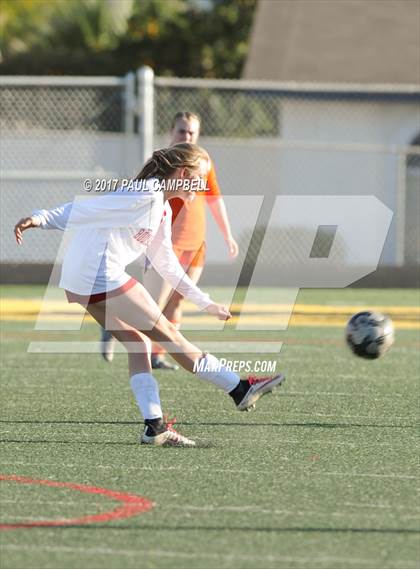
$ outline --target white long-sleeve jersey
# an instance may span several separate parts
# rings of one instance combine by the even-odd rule
[[[154,191],[154,180],[150,180],[138,191],[130,191],[118,190],[112,194],[100,197],[70,202],[51,210],[37,210],[31,215],[38,220],[42,229],[70,230],[74,233],[64,258],[60,283],[60,287],[77,294],[88,295],[112,291],[125,284],[131,277],[126,272],[126,266],[142,255],[146,255],[159,274],[175,289],[202,309],[211,303],[209,295],[200,290],[185,273],[173,251],[171,237],[171,222],[172,212],[168,202],[164,202],[162,191]]]

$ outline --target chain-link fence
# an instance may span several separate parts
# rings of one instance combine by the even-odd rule
[[[130,174],[130,160],[134,154],[138,157],[138,137],[134,135],[134,75],[123,78],[3,77],[0,85],[1,171],[2,184],[1,195],[1,261],[15,263],[19,262],[50,263],[54,261],[62,235],[55,233],[34,232],[30,244],[17,248],[13,240],[11,229],[18,218],[40,207],[50,207],[71,200],[77,195],[83,193],[83,179],[95,177],[116,177]]]
[[[384,265],[399,266],[418,263],[420,259],[418,233],[420,215],[419,206],[419,165],[415,166],[412,156],[420,157],[420,146],[416,137],[420,132],[420,89],[399,86],[378,88],[342,86],[266,84],[253,82],[201,80],[184,80],[173,78],[155,78],[155,129],[157,146],[168,141],[167,132],[175,111],[184,110],[195,112],[201,117],[201,144],[208,149],[214,161],[223,192],[229,195],[264,195],[267,209],[257,221],[264,227],[249,227],[247,218],[234,206],[230,216],[241,247],[242,263],[247,253],[249,262],[253,263],[258,255],[260,264],[270,267],[275,261],[277,240],[287,240],[291,257],[295,260],[307,239],[307,227],[291,227],[274,230],[271,236],[271,246],[263,248],[267,259],[262,259],[260,245],[275,195],[374,195],[390,208],[394,214],[380,263]],[[225,256],[222,242],[214,237],[217,230],[210,220],[212,229],[208,237],[216,242],[209,249],[213,263]],[[332,256],[345,251],[337,238],[331,251]]]
[[[124,102],[120,85],[111,84],[105,88],[101,86],[47,85],[30,86],[26,85],[16,85],[4,86],[1,93],[2,112],[0,126],[2,130],[27,133],[31,131],[35,132],[55,130],[65,131],[98,132],[120,132],[124,130],[123,125],[124,117],[123,110]]]
[[[290,258],[305,255],[308,244],[314,237],[305,226],[276,227],[276,219],[269,220],[276,195],[377,196],[394,214],[380,263],[393,267],[419,263],[420,97],[420,89],[400,86],[380,87],[266,84],[253,82],[163,78],[154,78],[151,72],[119,78],[3,78],[0,84],[1,163],[2,167],[2,263],[53,263],[61,236],[34,232],[30,244],[17,249],[11,235],[11,227],[19,216],[40,206],[50,207],[82,193],[82,180],[89,177],[128,177],[137,171],[153,147],[168,145],[172,118],[177,111],[188,110],[201,116],[201,143],[209,152],[214,162],[235,235],[241,246],[238,271],[246,259],[251,264],[258,257],[268,221],[273,226],[269,246],[261,250],[260,266],[271,267],[276,261],[277,243],[287,241]],[[208,263],[218,265],[229,262],[224,243],[213,219],[208,216]],[[345,256],[345,247],[337,234],[330,252],[331,257]]]

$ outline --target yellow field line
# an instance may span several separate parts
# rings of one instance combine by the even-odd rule
[[[40,317],[43,321],[72,321],[79,320],[84,311],[78,304],[70,304],[63,300],[48,300],[44,302],[40,299],[30,299],[2,298],[0,306],[0,320],[34,321]],[[332,327],[343,327],[348,319],[354,313],[364,309],[361,305],[345,305],[295,304],[289,326]],[[290,304],[252,304],[243,305],[235,304],[230,307],[232,312],[242,310],[240,318],[236,315],[229,321],[229,325],[233,326],[239,321],[244,326],[272,329],[286,328],[289,320]],[[400,329],[420,329],[420,307],[410,306],[381,306],[368,306],[371,309],[386,313],[392,317],[395,328]],[[183,323],[187,326],[192,323],[198,327],[215,324],[214,318],[204,313],[199,313],[193,304],[186,302]],[[87,314],[85,318],[89,323],[94,320]]]
[[[341,316],[329,316],[316,315],[308,317],[307,315],[294,315],[290,320],[289,327],[344,327],[348,319]],[[229,322],[229,326],[233,326],[239,321],[242,326],[249,326],[251,331],[256,324],[259,330],[263,330],[265,325],[267,330],[272,329],[286,328],[287,324],[287,319],[274,316],[268,317],[248,316],[244,315],[239,318],[234,316]],[[212,316],[198,314],[197,316],[191,316],[187,315],[183,317],[183,326],[194,325],[196,327],[209,326],[210,330],[216,321]],[[42,322],[59,322],[80,321],[80,316],[77,314],[56,314],[52,313],[43,315]],[[420,322],[416,321],[412,321],[393,319],[393,324],[396,329],[407,329],[416,330],[420,329]],[[25,314],[19,314],[15,315],[6,315],[1,319],[4,321],[20,321],[35,322],[37,315]],[[83,320],[87,322],[94,322],[93,318],[87,314]]]
[[[26,314],[38,315],[42,307],[42,313],[54,313],[77,314],[81,313],[81,307],[76,304],[70,304],[65,301],[52,301],[48,300],[43,303],[41,299],[25,299],[3,298],[0,305],[0,314],[2,317],[9,316],[14,316]],[[294,314],[301,313],[307,315],[351,315],[362,310],[365,307],[358,305],[344,305],[340,306],[334,305],[306,304],[296,304],[292,306]],[[262,304],[247,304],[243,306],[239,304],[233,304],[230,308],[232,312],[237,312],[241,309],[243,314],[255,312],[259,316],[267,313],[271,315],[281,316],[290,314],[291,304]],[[369,309],[385,313],[391,316],[418,316],[420,319],[420,307],[412,306],[369,306]],[[197,308],[192,304],[186,301],[185,306],[185,310],[194,312]]]

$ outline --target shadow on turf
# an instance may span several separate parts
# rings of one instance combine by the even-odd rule
[[[210,427],[214,426],[251,427],[292,427],[315,428],[350,428],[359,427],[364,428],[368,427],[379,428],[388,428],[386,427],[395,428],[414,428],[414,425],[379,424],[371,424],[367,423],[363,424],[353,423],[337,423],[301,422],[265,423],[256,423],[213,422],[180,422],[176,423],[183,426],[206,426]]]
[[[68,424],[72,425],[75,424],[86,425],[90,424],[94,425],[98,424],[117,425],[141,425],[140,421],[114,421],[92,420],[88,421],[66,420],[4,420],[0,419],[0,423],[19,424]]]
[[[376,424],[366,423],[362,424],[356,423],[331,423],[309,422],[294,422],[272,423],[250,422],[204,422],[200,421],[196,422],[188,422],[178,421],[176,425],[183,426],[225,427],[298,427],[305,428],[336,429],[361,428],[415,428],[415,425],[401,424]],[[141,426],[142,423],[135,421],[106,421],[102,420],[90,421],[64,420],[0,420],[0,423],[11,424],[34,424],[47,425],[51,424],[64,425],[119,425],[123,426],[130,425]],[[31,441],[1,440],[0,442],[41,442],[39,441]],[[53,442],[51,441],[42,441],[45,442]]]
[[[139,442],[108,441],[74,440],[63,440],[31,439],[0,439],[0,443],[27,444],[61,444],[82,445],[127,446],[140,446]],[[210,442],[202,441],[196,443],[195,447],[182,447],[182,451],[189,450],[212,448],[217,448],[216,444]],[[162,447],[151,445],[141,445],[141,449],[159,449]],[[168,448],[180,450],[181,447],[165,447],[166,452]]]
[[[309,533],[333,533],[370,534],[420,534],[420,530],[406,528],[402,529],[386,528],[335,528],[307,527],[285,527],[281,528],[259,527],[253,527],[217,526],[213,527],[199,526],[184,526],[174,527],[150,525],[120,525],[102,524],[82,525],[75,525],[40,527],[36,528],[49,530],[82,529],[97,530],[101,529],[120,530],[125,531],[129,530],[158,531],[192,531],[196,530],[200,531],[221,532],[229,531],[267,533],[292,533],[296,532]]]

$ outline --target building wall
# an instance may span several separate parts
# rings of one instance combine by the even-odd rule
[[[399,157],[396,146],[408,144],[420,130],[419,108],[413,103],[321,101],[282,98],[281,103],[281,130],[279,138],[231,139],[202,136],[201,143],[210,153],[215,163],[235,237],[241,242],[243,258],[264,197],[272,198],[276,195],[375,195],[395,213],[381,262],[384,266],[397,263],[397,242],[400,172]],[[76,195],[86,195],[82,189],[82,178],[77,176],[77,171],[95,176],[133,176],[140,168],[138,138],[120,134],[76,134],[43,132],[42,137],[2,135],[2,167],[6,173],[15,172],[16,178],[3,178],[1,198],[2,234],[1,260],[9,262],[53,262],[62,236],[58,233],[34,232],[24,247],[16,248],[11,227],[18,218],[38,207],[50,207],[71,199]],[[210,264],[230,264],[223,239],[212,217],[208,214],[208,260]],[[48,178],[31,179],[30,171],[48,172]],[[168,144],[167,136],[155,139],[155,147]],[[62,172],[75,174],[73,179],[63,179]]]
[[[395,265],[398,261],[398,225],[404,214],[401,210],[401,193],[405,190],[401,186],[400,157],[396,147],[409,145],[420,128],[419,108],[416,104],[380,102],[367,103],[319,101],[307,102],[286,100],[282,106],[282,140],[291,142],[302,141],[319,144],[319,149],[284,150],[280,157],[281,185],[293,194],[366,195],[374,195],[393,211],[394,217],[381,259],[381,265]],[[322,144],[329,145],[322,150]]]
[[[250,42],[250,49],[244,69],[243,78],[248,79],[277,81],[362,83],[366,84],[381,83],[420,84],[420,3],[415,0],[258,0]]]

